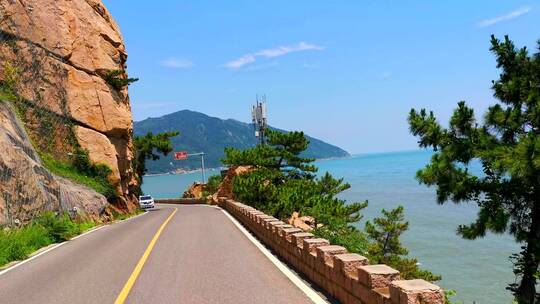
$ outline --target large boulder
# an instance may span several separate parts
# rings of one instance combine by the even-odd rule
[[[210,203],[213,204],[219,204],[219,198],[226,198],[235,199],[233,191],[233,182],[235,177],[244,174],[251,172],[256,168],[252,166],[236,166],[228,169],[227,173],[220,184],[216,193],[211,196]]]
[[[120,204],[131,210],[137,203],[129,190],[138,183],[132,165],[134,156],[132,139],[133,124],[127,87],[115,88],[104,79],[113,70],[126,70],[127,55],[122,36],[117,25],[100,0],[28,0],[22,1],[0,0],[0,82],[7,77],[6,63],[13,67],[17,74],[16,93],[24,99],[18,109],[32,143],[40,150],[60,160],[69,161],[69,155],[79,147],[88,150],[90,159],[96,163],[103,163],[111,168],[110,181],[116,186]]]
[[[288,220],[288,223],[293,226],[297,228],[299,228],[306,232],[309,232],[315,229],[315,221],[314,217],[303,215],[305,216],[300,216],[299,212],[295,211]]]
[[[205,184],[198,182],[194,182],[183,194],[183,198],[193,198],[200,199],[203,197],[203,193],[206,188],[206,184]]]

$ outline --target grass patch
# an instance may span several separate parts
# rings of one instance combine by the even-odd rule
[[[0,85],[0,101],[7,101],[12,102],[16,101],[17,97],[8,89],[7,89],[2,85]]]
[[[94,222],[85,222],[79,223],[72,221],[67,214],[63,214],[57,215],[52,212],[45,212],[29,224],[21,228],[6,230],[0,230],[0,266],[4,265],[12,261],[21,260],[26,258],[33,252],[41,248],[51,244],[67,240],[95,226]]]
[[[104,195],[108,199],[116,198],[116,192],[114,186],[107,180],[106,176],[101,175],[97,176],[90,176],[86,175],[73,165],[54,159],[51,155],[44,153],[39,153],[44,167],[53,173],[83,185],[87,186]]]

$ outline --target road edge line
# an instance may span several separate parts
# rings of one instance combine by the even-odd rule
[[[324,300],[321,296],[310,287],[295,274],[289,269],[289,267],[282,262],[275,256],[263,245],[243,226],[231,215],[225,210],[222,208],[218,207],[215,209],[219,208],[244,235],[266,256],[287,278],[297,287],[309,298],[316,304],[327,304],[328,302]]]
[[[65,244],[70,241],[63,241],[65,242],[55,244],[53,246],[26,259],[21,261],[18,263],[12,266],[1,271],[0,272],[0,276],[18,267],[23,265],[32,260],[42,255],[59,247]]]
[[[128,218],[123,220],[117,222],[126,222],[139,217],[141,216],[149,213],[149,211],[145,210],[145,211],[139,214]]]
[[[115,300],[114,304],[123,304],[126,300],[131,290],[144,266],[158,239],[167,225],[178,210],[176,207],[174,210],[167,218],[162,224],[157,231],[148,245],[143,254],[137,263],[130,276],[124,285],[122,289]]]
[[[1,276],[18,267],[23,265],[28,262],[65,244],[96,231],[108,226],[118,223],[126,222],[132,219],[143,215],[149,212],[145,212],[134,216],[122,221],[119,221],[108,224],[101,225],[97,227],[92,228],[89,230],[66,241],[59,243],[48,245],[52,246],[40,252],[38,252],[41,248],[37,250],[33,253],[27,258],[18,262],[15,264],[4,269],[0,270],[0,276]]]
[[[101,225],[97,227],[92,228],[89,230],[70,239],[69,241],[72,241],[77,239],[83,236],[87,235],[91,233],[99,230],[110,225],[106,224],[105,225]]]

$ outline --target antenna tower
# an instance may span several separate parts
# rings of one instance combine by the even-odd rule
[[[255,131],[255,135],[259,140],[260,144],[262,145],[266,144],[266,137],[267,119],[266,96],[265,94],[260,98],[257,94],[256,99],[256,104],[252,108],[252,119]]]

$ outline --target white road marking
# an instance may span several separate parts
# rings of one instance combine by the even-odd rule
[[[294,284],[312,300],[316,304],[328,304],[325,300],[303,281],[297,276],[285,265],[266,248],[252,235],[247,231],[245,227],[240,224],[235,218],[222,208],[217,207],[233,222],[233,223],[265,256]]]
[[[148,211],[144,211],[143,213],[137,215],[121,221],[122,222],[126,222],[139,217],[141,216],[149,213]]]
[[[61,246],[69,242],[77,239],[83,236],[87,235],[91,233],[99,230],[108,226],[110,226],[110,224],[106,224],[89,230],[79,235],[74,237],[67,241],[53,245],[53,246],[26,259],[21,261],[18,263],[1,271],[0,272],[0,276],[18,267],[23,265],[32,260]],[[124,222],[126,222],[132,219],[148,213],[149,212],[145,212],[135,216],[119,222],[119,223]]]
[[[106,225],[104,225],[93,228],[85,232],[70,239],[70,241],[75,240],[81,237],[91,233],[99,230],[108,226],[109,226],[108,224]]]

